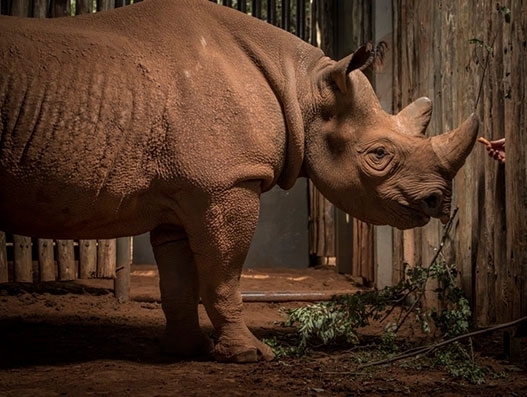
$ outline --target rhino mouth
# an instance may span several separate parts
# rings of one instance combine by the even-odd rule
[[[398,203],[403,208],[404,212],[408,213],[409,215],[407,218],[418,227],[426,225],[432,218],[438,218],[443,225],[447,224],[450,219],[450,207],[448,206],[443,207],[440,211],[437,211],[437,213],[431,214],[422,208],[417,206],[413,206],[405,203]]]
[[[423,226],[429,222],[431,218],[431,216],[424,212],[422,209],[414,207],[410,205],[406,204],[400,204],[404,211],[409,214],[407,218],[409,219],[411,223],[416,224],[416,226]]]

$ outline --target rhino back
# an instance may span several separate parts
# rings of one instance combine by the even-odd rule
[[[155,150],[156,125],[163,115],[161,105],[167,94],[140,69],[140,57],[134,64],[128,61],[134,54],[124,39],[116,37],[103,43],[96,35],[73,29],[64,31],[49,24],[31,23],[24,29],[10,29],[13,21],[10,17],[1,26],[3,31],[10,31],[10,40],[0,40],[2,58],[0,65],[0,180],[6,188],[2,194],[1,207],[2,223],[11,223],[6,219],[19,207],[23,208],[22,214],[16,214],[18,224],[26,217],[28,224],[37,212],[49,222],[66,222],[81,228],[96,209],[106,216],[115,216],[115,211],[131,193],[144,191],[150,185],[152,177],[158,171],[155,167]]]
[[[91,230],[100,236],[101,232],[127,234],[148,230],[161,220],[163,210],[170,206],[166,198],[188,187],[213,190],[227,188],[242,179],[261,179],[264,191],[276,182],[285,160],[285,121],[276,87],[269,86],[269,79],[234,30],[221,25],[230,23],[243,31],[247,18],[238,23],[225,19],[237,14],[223,15],[222,7],[210,8],[206,1],[193,3],[199,10],[190,8],[179,2],[170,2],[168,12],[161,4],[152,0],[136,6],[94,16],[39,21],[3,17],[0,26],[0,43],[0,113],[0,181],[4,187],[0,203],[0,227],[11,228],[15,224],[34,227],[34,216],[39,213],[44,223],[53,223],[66,234],[75,229]],[[127,230],[115,231],[107,226],[118,218]],[[270,71],[280,79],[282,71]],[[274,59],[277,65],[284,60]]]

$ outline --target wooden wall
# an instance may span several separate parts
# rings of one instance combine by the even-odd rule
[[[419,1],[393,0],[394,20],[394,110],[398,111],[411,101],[421,96],[430,96],[434,102],[434,113],[428,132],[433,135],[452,129],[473,112],[479,115],[481,122],[479,135],[491,139],[506,138],[507,165],[503,166],[488,157],[483,145],[477,144],[455,181],[454,207],[459,206],[458,216],[445,253],[446,260],[457,265],[461,271],[460,282],[473,304],[474,319],[479,326],[506,321],[527,315],[527,102],[526,93],[527,17],[525,0],[515,0],[499,5],[510,8],[510,23],[494,1],[469,0]],[[400,278],[405,265],[428,265],[439,243],[443,230],[436,220],[426,227],[404,232],[396,231],[394,248],[396,276]],[[476,38],[483,46],[470,43]]]

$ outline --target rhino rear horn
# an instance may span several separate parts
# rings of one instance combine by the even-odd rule
[[[348,74],[358,69],[363,71],[369,67],[382,64],[383,57],[387,47],[386,43],[382,42],[376,47],[370,42],[368,42],[351,54],[337,62],[334,66],[331,72],[331,76],[339,89],[342,93],[346,93],[349,88],[349,83]]]
[[[403,126],[403,132],[409,135],[424,135],[427,127],[430,123],[432,112],[432,101],[426,97],[421,97],[405,107],[396,116],[398,120]]]

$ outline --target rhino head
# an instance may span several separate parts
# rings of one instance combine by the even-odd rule
[[[341,61],[329,63],[318,73],[313,85],[315,104],[311,126],[306,132],[305,172],[321,192],[325,196],[339,208],[353,216],[373,224],[389,224],[402,230],[425,225],[432,217],[439,218],[444,224],[449,220],[452,191],[452,180],[470,152],[475,142],[479,123],[477,116],[473,115],[466,120],[456,129],[438,136],[426,137],[425,131],[430,121],[433,103],[427,98],[419,98],[394,116],[384,112],[368,80],[362,72],[363,66],[371,62],[374,52],[370,46],[359,50]]]

